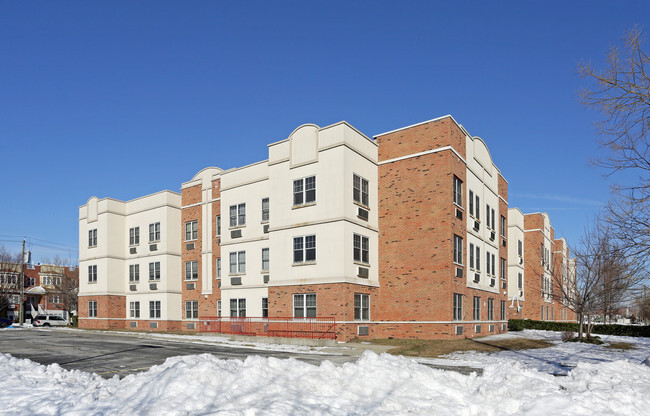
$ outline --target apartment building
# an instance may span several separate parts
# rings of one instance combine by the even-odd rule
[[[91,197],[79,210],[79,318],[79,326],[83,328],[128,328],[173,330],[181,328],[182,308],[180,239],[181,201],[178,193],[165,190],[157,193],[125,202],[109,198]]]
[[[376,139],[379,149],[379,224],[380,294],[373,334],[379,337],[435,338],[468,337],[506,331],[506,293],[508,274],[506,263],[509,240],[507,234],[508,210],[507,182],[494,163],[486,144],[481,138],[472,136],[450,116],[447,116],[377,135]]]
[[[77,267],[57,265],[24,263],[23,267],[24,285],[24,295],[23,300],[24,304],[24,322],[30,323],[33,317],[39,314],[57,315],[67,319],[68,313],[62,291],[69,290],[78,284],[78,271]],[[0,310],[0,314],[4,314],[15,322],[19,322],[19,315],[21,299],[20,290],[21,264],[12,262],[0,262],[0,294],[5,295],[7,299],[6,311]]]
[[[480,336],[507,331],[507,317],[525,317],[529,308],[553,305],[547,285],[536,303],[524,297],[534,293],[531,275],[542,276],[548,286],[553,261],[568,263],[567,247],[554,240],[551,225],[508,207],[508,183],[493,160],[485,141],[472,135],[450,115],[369,137],[343,121],[323,128],[309,123],[296,128],[287,138],[268,145],[268,159],[242,167],[225,170],[215,167],[204,168],[181,186],[181,195],[167,191],[126,202],[92,197],[80,210],[80,325],[87,327],[127,327],[139,329],[238,332],[274,335],[273,320],[283,320],[289,325],[331,318],[338,339],[385,337],[406,338],[447,338]],[[531,247],[539,240],[548,262],[533,270]],[[553,306],[544,319],[570,316]]]
[[[512,276],[516,275],[517,279],[511,279],[508,286],[508,295],[511,305],[508,318],[556,321],[574,321],[575,317],[566,296],[572,296],[575,283],[575,275],[565,238],[556,239],[554,230],[547,213],[535,213],[523,214],[517,207],[509,210],[511,219],[509,223],[508,233],[511,239],[517,239],[517,249],[510,249],[508,267]]]

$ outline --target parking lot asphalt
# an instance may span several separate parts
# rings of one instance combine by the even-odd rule
[[[26,358],[44,365],[56,363],[67,370],[75,369],[99,374],[107,379],[116,375],[123,377],[129,374],[146,371],[152,366],[162,364],[167,358],[180,355],[190,355],[208,353],[222,359],[243,359],[250,355],[257,355],[265,357],[292,358],[317,365],[326,360],[340,363],[356,361],[357,357],[353,355],[315,354],[262,350],[216,343],[199,343],[192,341],[158,339],[135,333],[116,333],[93,331],[84,331],[53,328],[25,328],[16,330],[3,330],[0,334],[0,352],[9,354],[18,358]]]

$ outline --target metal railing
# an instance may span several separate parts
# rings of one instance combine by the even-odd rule
[[[294,338],[327,339],[336,339],[336,320],[332,317],[314,317],[310,318],[276,317],[203,317],[199,319],[198,332],[211,332],[229,334]]]

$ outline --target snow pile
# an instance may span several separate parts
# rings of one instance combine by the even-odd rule
[[[285,360],[252,356],[243,361],[218,359],[210,355],[174,357],[144,373],[106,380],[98,376],[78,371],[67,371],[56,365],[46,366],[0,354],[0,414],[65,415],[186,415],[200,414],[241,415],[268,414],[273,415],[428,414],[490,414],[613,414],[636,415],[645,413],[650,406],[650,367],[626,361],[596,364],[581,363],[565,377],[554,377],[505,358],[486,365],[482,376],[465,376],[454,372],[432,369],[407,358],[367,352],[357,362],[336,366],[328,361],[316,366],[291,359]]]

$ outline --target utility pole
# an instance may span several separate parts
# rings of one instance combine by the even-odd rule
[[[24,267],[25,245],[25,241],[23,238],[22,247],[21,262],[20,285],[20,300],[19,325],[22,326],[24,322]]]

